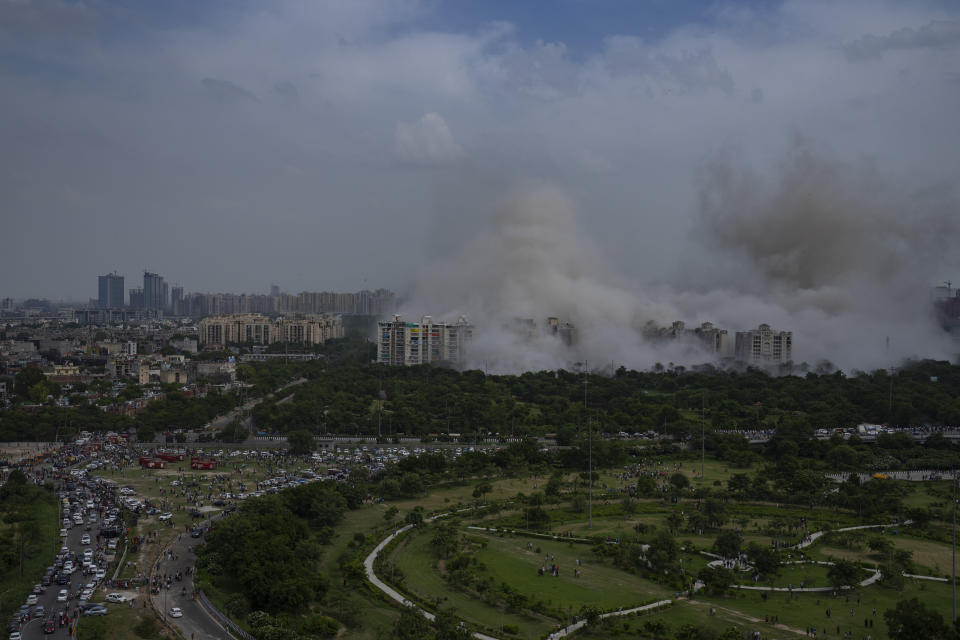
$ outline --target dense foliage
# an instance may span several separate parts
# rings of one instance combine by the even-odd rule
[[[220,587],[239,594],[243,601],[233,605],[236,610],[260,610],[270,613],[299,610],[308,603],[321,598],[329,586],[327,579],[316,571],[316,565],[321,553],[321,547],[329,542],[333,527],[340,521],[349,504],[338,484],[318,482],[304,485],[275,494],[245,501],[236,516],[217,522],[207,535],[205,544],[199,547],[197,565]]]
[[[10,472],[6,482],[0,488],[0,593],[3,597],[0,601],[0,613],[7,616],[25,598],[32,576],[30,572],[40,560],[49,539],[49,529],[54,523],[44,519],[44,514],[52,510],[51,521],[56,512],[54,494],[47,489],[31,483],[21,471],[15,470]]]
[[[306,376],[313,380],[297,389],[290,403],[264,402],[253,412],[258,428],[279,432],[306,428],[316,433],[403,434],[414,435],[459,433],[465,436],[556,433],[562,441],[569,441],[590,422],[594,430],[608,432],[653,430],[678,435],[699,433],[702,410],[711,429],[766,429],[783,427],[809,435],[816,428],[852,427],[863,422],[905,425],[936,424],[960,425],[960,366],[931,361],[909,363],[892,375],[884,370],[849,375],[839,372],[773,376],[754,368],[738,373],[707,368],[689,371],[681,367],[659,372],[616,371],[612,376],[588,375],[585,403],[584,374],[564,370],[496,376],[477,371],[459,372],[434,366],[388,367],[347,358],[327,363],[308,363]]]

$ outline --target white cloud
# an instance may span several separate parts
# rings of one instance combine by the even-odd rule
[[[455,160],[463,154],[463,148],[456,143],[447,124],[439,114],[432,112],[426,114],[414,123],[397,123],[394,134],[394,151],[402,161],[419,164],[443,164]]]

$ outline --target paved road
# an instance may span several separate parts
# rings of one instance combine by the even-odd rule
[[[52,584],[46,588],[45,593],[39,595],[37,604],[44,607],[45,612],[42,617],[33,617],[21,627],[22,637],[26,640],[37,640],[51,637],[41,631],[44,620],[61,611],[67,611],[71,618],[75,618],[76,610],[80,603],[75,597],[83,585],[93,580],[93,576],[84,576],[81,570],[77,570],[70,577],[70,583],[65,585]],[[82,554],[84,549],[89,548],[96,550],[97,544],[96,535],[100,525],[91,523],[89,531],[86,524],[73,526],[68,531],[67,538],[58,538],[57,549],[65,545],[72,553]],[[58,594],[61,589],[67,589],[69,596],[68,602],[57,602]],[[68,626],[59,627],[53,636],[69,636]],[[80,540],[84,533],[89,533],[92,539],[91,544],[81,545]],[[51,565],[55,551],[51,548]],[[35,576],[36,582],[40,582],[41,575]],[[108,609],[118,605],[107,604]],[[103,545],[108,541],[102,540]],[[102,587],[96,589],[101,592]],[[88,517],[84,515],[85,522]]]
[[[175,574],[179,571],[185,574],[181,582],[173,581],[169,590],[163,589],[159,595],[153,595],[152,600],[158,611],[167,613],[167,621],[179,628],[184,637],[193,640],[217,640],[231,638],[206,612],[198,602],[194,600],[192,576],[185,575],[186,568],[193,566],[195,558],[192,547],[203,540],[191,538],[185,531],[168,549],[177,558],[172,560],[165,554],[157,565],[157,571],[161,576],[165,574]],[[184,615],[180,618],[171,618],[168,613],[172,607],[179,607]],[[186,595],[180,595],[185,586]]]

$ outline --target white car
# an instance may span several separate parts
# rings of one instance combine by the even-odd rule
[[[160,515],[159,518],[160,521],[166,521],[170,520],[173,516],[172,512],[167,512]]]
[[[175,618],[179,618],[183,616],[182,610],[178,607],[172,607],[169,612],[170,617]]]
[[[119,603],[121,604],[127,601],[127,599],[124,595],[117,593],[111,593],[106,596],[105,601],[113,603]]]
[[[81,592],[80,597],[80,601],[85,601],[89,600],[93,593],[93,589],[85,589]]]
[[[58,602],[66,602],[68,599],[68,592],[66,589],[62,589],[58,592],[57,601]]]
[[[87,545],[91,544],[91,539],[89,534],[85,533],[81,538],[80,543],[82,545]]]
[[[63,538],[67,537],[68,533],[66,529],[65,528],[61,528],[59,532],[60,537]]]
[[[31,594],[27,597],[26,601],[26,605],[36,605],[38,602],[38,598],[36,594]]]
[[[22,640],[22,636],[20,632],[16,631],[12,632],[11,632],[9,636],[9,640]]]
[[[103,569],[97,569],[95,576],[98,581],[101,580],[105,579],[106,573],[107,572]]]

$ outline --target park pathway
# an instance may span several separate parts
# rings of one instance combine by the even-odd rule
[[[373,585],[391,599],[405,606],[417,608],[415,603],[408,599],[377,577],[374,570],[374,564],[380,552],[395,539],[399,536],[413,528],[413,524],[408,524],[390,534],[376,546],[373,550],[364,560],[364,567],[367,578]],[[473,632],[472,637],[478,640],[498,640],[498,639],[479,632]],[[420,612],[430,621],[435,620],[435,615],[419,607]],[[428,518],[424,518],[424,522],[429,522],[450,515],[448,512]]]
[[[833,591],[835,587],[777,587],[746,585],[734,584],[732,588],[745,590],[779,592],[824,592]],[[884,528],[906,526],[912,525],[912,520],[906,520],[900,523],[851,526],[832,530],[836,532],[843,532],[875,528]],[[797,544],[786,547],[790,549],[802,549],[812,545],[827,532],[823,531],[818,531],[806,536]],[[871,575],[859,583],[860,588],[872,585],[882,578],[882,572],[877,568]],[[905,577],[917,579],[948,582],[948,579],[904,573]],[[723,564],[723,558],[708,562],[708,566],[714,568]],[[738,563],[738,568],[742,571],[753,570],[750,564]],[[834,562],[824,561],[809,561],[813,563],[824,566],[832,566]],[[716,558],[721,558],[717,554],[701,551],[701,554]],[[702,587],[702,583],[697,581],[694,591]],[[802,564],[806,561],[796,561],[783,564]]]
[[[617,616],[624,616],[651,611],[658,608],[671,605],[673,600],[664,600],[653,603],[624,610],[623,609],[605,613],[600,615],[601,619]],[[547,636],[549,640],[554,640],[566,637],[574,633],[584,627],[587,623],[587,619],[582,619],[577,622],[567,626],[552,633]]]
[[[391,599],[405,606],[416,607],[416,604],[408,599],[377,577],[374,570],[374,564],[380,552],[396,538],[411,529],[413,525],[408,524],[395,531],[382,540],[364,560],[364,567],[367,578],[373,585]],[[835,589],[832,587],[778,587],[743,585],[733,585],[733,588],[745,590],[777,592],[827,592]],[[601,618],[628,615],[649,611],[672,604],[672,600],[664,600],[650,604],[625,610],[614,611],[601,614]],[[582,620],[547,635],[550,640],[555,640],[569,636],[586,625],[586,620]],[[900,523],[886,524],[862,525],[840,528],[833,531],[842,532],[874,528],[905,526],[912,524],[911,519]],[[827,532],[817,531],[807,536],[797,544],[787,548],[802,549],[811,546]],[[883,575],[877,568],[871,575],[859,583],[859,587],[867,587],[877,582]],[[908,574],[904,574],[905,577],[917,579],[948,582],[946,578]],[[538,534],[542,537],[577,542],[590,542],[586,539],[566,538],[549,534]],[[478,640],[498,640],[493,637],[477,632],[471,635]],[[801,630],[778,624],[776,627],[798,634],[804,634]],[[490,531],[494,532],[500,530],[468,525],[467,529]],[[760,621],[733,610],[726,610],[753,622]],[[424,519],[425,523],[450,515],[450,512]],[[436,618],[433,614],[420,608],[421,613],[431,621]],[[724,562],[721,558],[708,563],[708,566],[718,566]],[[812,561],[817,564],[828,566],[834,563],[827,561]],[[695,592],[704,585],[698,581],[694,588]],[[710,557],[719,558],[716,554],[700,552]],[[741,565],[741,570],[750,570],[750,565]]]

